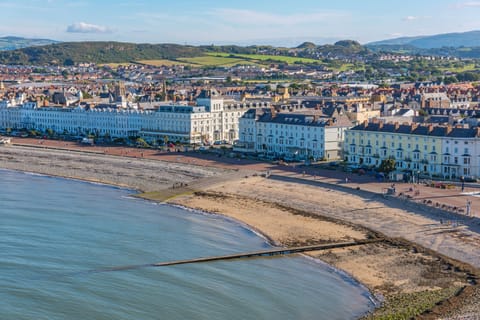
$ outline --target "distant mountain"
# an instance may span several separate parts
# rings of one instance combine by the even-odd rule
[[[11,36],[6,36],[4,37],[0,37],[0,50],[12,50],[29,47],[34,46],[48,45],[50,44],[59,43],[59,41],[52,40],[48,39],[31,39],[19,37]]]
[[[480,31],[468,31],[470,32],[456,33],[450,33],[427,36],[405,37],[373,42],[366,44],[367,47],[386,46],[411,46],[422,49],[431,49],[447,47],[459,48],[460,47],[480,47]]]

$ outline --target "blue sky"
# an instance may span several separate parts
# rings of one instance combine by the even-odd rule
[[[38,38],[47,38],[63,41],[106,40],[145,43],[216,44],[267,44],[295,46],[304,41],[311,41],[318,44],[331,43],[340,39],[352,39],[363,43],[397,37],[480,30],[480,0],[404,0],[400,1],[380,0],[298,0],[294,1],[274,0],[242,0],[238,1],[202,0],[66,0],[0,0],[0,37],[9,35]]]

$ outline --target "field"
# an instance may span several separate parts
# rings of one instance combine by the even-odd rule
[[[472,71],[477,69],[475,63],[466,63],[462,66],[457,66],[453,65],[449,66],[443,66],[439,68],[442,72],[448,71],[456,73],[464,72],[468,71]]]
[[[249,64],[250,65],[255,63],[246,59],[234,57],[234,58],[226,56],[213,54],[209,54],[209,55],[190,58],[178,58],[179,61],[185,62],[206,67],[211,66],[232,66],[240,64],[243,65]]]
[[[296,57],[271,55],[251,54],[234,54],[218,52],[212,52],[201,56],[186,58],[178,58],[175,60],[162,59],[152,60],[140,60],[135,62],[137,63],[146,65],[159,66],[188,65],[194,67],[228,67],[238,65],[254,65],[263,66],[268,65],[271,63],[284,63],[293,64],[297,63],[302,64],[310,64],[314,63],[318,64],[322,63],[320,60]],[[116,67],[121,64],[108,64],[114,67]]]
[[[241,54],[219,53],[209,53],[209,55],[228,57],[235,58],[240,58],[245,59],[259,63],[272,62],[281,62],[290,64],[299,63],[306,63],[304,64],[313,63],[318,63],[321,61],[314,59],[297,57],[283,56],[272,55],[252,54]]]
[[[155,66],[167,66],[182,65],[199,66],[198,64],[183,62],[184,61],[179,61],[164,59],[159,59],[155,60],[143,60],[135,61],[141,64]]]

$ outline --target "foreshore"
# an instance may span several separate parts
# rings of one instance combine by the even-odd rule
[[[428,310],[422,317],[436,319],[474,319],[480,309],[480,291],[475,284],[480,264],[480,236],[475,226],[476,220],[469,220],[459,225],[440,223],[440,218],[420,205],[412,205],[396,198],[384,198],[381,194],[360,190],[354,187],[329,183],[327,178],[316,177],[305,179],[304,174],[276,171],[269,177],[262,176],[262,167],[233,165],[226,163],[217,167],[188,155],[159,155],[131,150],[132,154],[115,154],[113,149],[104,148],[97,152],[87,149],[75,149],[59,143],[63,150],[13,145],[0,147],[0,167],[14,170],[27,171],[112,184],[147,192],[144,197],[153,200],[170,198],[167,202],[192,208],[225,215],[248,225],[257,230],[279,245],[300,245],[380,238],[385,238],[385,242],[357,247],[316,252],[310,255],[343,270],[365,285],[378,297],[384,297],[388,308],[376,310],[376,316],[403,309]],[[447,302],[436,304],[450,297]]]

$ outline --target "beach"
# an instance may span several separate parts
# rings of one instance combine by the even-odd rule
[[[386,241],[355,247],[314,252],[310,255],[336,267],[368,287],[375,296],[392,310],[402,304],[410,304],[419,310],[428,303],[430,312],[423,314],[422,318],[466,319],[473,318],[480,309],[479,288],[475,284],[480,266],[480,241],[478,219],[453,214],[400,197],[385,197],[382,193],[384,186],[357,182],[341,183],[332,176],[311,175],[303,171],[274,169],[266,176],[264,164],[206,160],[182,153],[159,154],[152,151],[142,151],[132,148],[119,149],[70,145],[60,142],[41,144],[36,141],[22,140],[13,145],[0,147],[0,168],[26,171],[104,183],[131,188],[145,193],[138,195],[153,200],[166,200],[170,203],[224,215],[240,221],[263,234],[275,245],[290,246],[379,238]],[[402,190],[408,186],[399,184],[397,189]],[[429,189],[422,189],[422,196],[428,193]],[[385,311],[378,309],[377,316]],[[477,199],[471,198],[475,207]],[[448,301],[436,304],[450,297]]]

